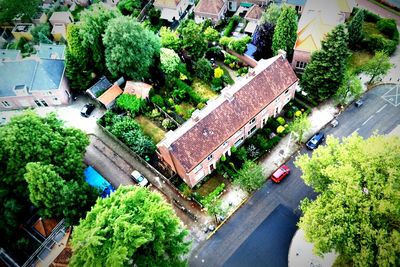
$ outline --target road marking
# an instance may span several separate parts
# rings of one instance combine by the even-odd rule
[[[357,128],[354,132],[353,130],[353,134],[355,132],[359,132],[357,131],[361,128]]]
[[[373,119],[371,118],[375,115],[371,115],[367,120],[362,123],[362,125],[364,125],[371,119]]]
[[[400,105],[400,86],[399,84],[395,84],[393,87],[382,96],[381,96],[383,99],[391,104],[396,107],[399,105]]]
[[[388,104],[386,104],[377,111],[375,112],[378,113],[384,109]]]

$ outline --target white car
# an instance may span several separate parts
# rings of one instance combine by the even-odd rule
[[[131,173],[131,177],[137,184],[138,182],[138,185],[143,187],[147,186],[149,182],[148,181],[141,173],[136,170],[135,170]]]

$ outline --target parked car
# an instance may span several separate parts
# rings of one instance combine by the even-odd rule
[[[86,103],[88,104],[85,104],[81,110],[81,115],[85,117],[89,117],[95,108],[96,107],[92,104],[90,103]]]
[[[138,182],[138,185],[143,187],[147,186],[149,182],[148,181],[141,173],[136,170],[135,170],[131,173],[131,177],[137,184]]]
[[[276,183],[280,183],[286,176],[290,174],[290,169],[285,165],[283,165],[275,171],[271,176],[271,180]]]
[[[324,141],[325,137],[324,133],[317,133],[306,143],[306,147],[311,150],[313,150],[315,149]]]
[[[331,127],[335,128],[339,123],[336,119],[333,119],[330,123]]]
[[[361,99],[357,101],[356,100],[355,105],[357,108],[362,106],[363,105],[363,101]]]

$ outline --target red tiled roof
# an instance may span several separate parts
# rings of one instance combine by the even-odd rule
[[[205,13],[209,14],[218,15],[224,5],[224,1],[222,0],[200,0],[195,9],[195,12],[201,13]]]
[[[187,173],[189,172],[225,141],[240,129],[252,118],[256,115],[273,101],[293,84],[298,80],[287,60],[278,57],[278,58],[235,93],[232,101],[226,100],[175,141],[170,145],[170,152],[181,164]],[[207,133],[206,137],[204,133]]]
[[[182,0],[157,0],[152,4],[156,7],[161,7],[172,8],[176,8],[180,2]]]
[[[123,93],[122,89],[120,88],[118,84],[115,84],[106,91],[99,97],[97,99],[106,106],[106,107],[116,99],[119,95]]]
[[[256,20],[260,19],[264,10],[260,6],[256,5],[253,5],[247,13],[245,17],[245,19],[251,19]]]

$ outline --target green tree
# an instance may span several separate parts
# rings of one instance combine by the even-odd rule
[[[89,86],[92,80],[92,75],[91,75],[93,71],[92,67],[93,62],[91,58],[90,50],[82,45],[83,40],[80,31],[79,24],[69,24],[67,28],[67,42],[68,42],[66,54],[66,76],[69,80],[69,84],[72,90],[77,91],[85,91]]]
[[[304,112],[303,114],[298,117],[296,117],[294,121],[291,123],[289,127],[290,131],[295,132],[298,136],[298,141],[301,142],[302,142],[304,133],[305,132],[311,128],[311,123],[308,117]]]
[[[247,160],[249,161],[245,161],[242,167],[237,173],[236,177],[235,177],[233,182],[234,184],[239,186],[243,189],[247,191],[253,191],[261,187],[264,183],[265,182],[265,178],[263,174],[262,167],[254,162]]]
[[[276,25],[279,18],[282,10],[281,7],[274,3],[271,3],[268,7],[266,11],[262,13],[261,22],[261,24],[270,23],[274,25]]]
[[[122,94],[117,98],[116,102],[116,106],[121,109],[128,111],[133,117],[144,110],[146,106],[146,101],[134,95],[128,94]]]
[[[353,97],[357,99],[361,94],[363,89],[362,86],[360,79],[355,75],[349,72],[346,72],[342,85],[340,86],[335,95],[335,99],[337,103],[342,105],[347,103],[349,97]]]
[[[204,32],[204,36],[207,41],[212,42],[218,42],[220,36],[219,32],[210,26],[209,27],[208,26]]]
[[[364,36],[363,35],[363,28],[362,30],[364,19],[364,11],[363,9],[359,9],[349,23],[347,29],[348,27],[349,43],[349,47],[353,49],[360,47],[362,41]]]
[[[196,24],[193,20],[185,20],[178,29],[178,31],[182,38],[182,47],[187,50],[194,60],[197,60],[203,57],[205,53],[207,48],[207,44],[205,40],[204,34],[202,30],[202,26],[200,24]]]
[[[169,75],[173,75],[177,73],[179,64],[181,63],[181,61],[179,57],[174,51],[174,50],[166,48],[161,48],[160,51],[160,57],[161,69],[165,74]]]
[[[214,216],[216,223],[218,223],[218,216],[225,216],[226,212],[226,210],[222,208],[222,201],[219,199],[215,199],[209,203],[206,204],[208,205],[205,205],[207,212],[210,216]]]
[[[49,23],[45,23],[35,26],[31,31],[31,33],[33,37],[33,39],[36,44],[43,43],[48,43],[49,40],[51,44],[51,42],[49,39],[51,35]]]
[[[333,250],[353,262],[354,266],[400,266],[400,196],[398,192],[398,186],[400,182],[400,137],[373,136],[365,140],[356,134],[344,139],[341,144],[337,138],[328,137],[326,146],[320,148],[313,153],[311,158],[305,154],[301,156],[296,160],[295,164],[300,167],[303,173],[302,177],[307,185],[311,186],[319,194],[314,201],[304,200],[301,207],[304,214],[299,223],[299,227],[305,231],[306,239],[314,244],[314,251],[319,255]]]
[[[138,266],[186,266],[187,262],[181,258],[189,251],[189,242],[185,241],[188,231],[181,228],[180,223],[171,206],[165,202],[159,194],[152,192],[145,188],[129,186],[124,186],[119,188],[111,196],[105,199],[99,199],[93,208],[74,230],[72,237],[71,244],[74,252],[70,262],[70,266],[124,266],[136,264]]]
[[[273,56],[272,45],[272,41],[274,33],[274,28],[275,28],[274,24],[266,22],[266,23],[261,24],[258,26],[256,31],[254,35],[255,36],[254,41],[254,43],[257,48],[257,49],[254,55],[256,59],[265,58],[269,58]]]
[[[20,0],[16,1],[12,0],[0,0],[0,23],[7,23],[11,22],[14,18],[19,17],[24,21],[30,21],[30,18],[35,16],[38,10],[39,6],[42,1],[40,0]]]
[[[104,52],[105,48],[103,41],[103,36],[109,23],[113,18],[120,17],[121,15],[118,9],[113,9],[109,7],[102,3],[91,5],[91,8],[83,10],[80,14],[79,33],[81,37],[82,46],[90,52],[90,56],[93,61],[94,66],[96,71],[100,73],[105,73],[106,71],[105,56]],[[124,54],[123,50],[119,53]]]
[[[142,27],[141,24],[129,17],[119,17],[110,21],[103,38],[104,44],[106,48],[105,52],[107,68],[114,77],[117,77],[121,75],[126,75],[130,78],[140,80],[145,77],[149,76],[149,67],[154,64],[154,59],[159,56],[160,50],[160,40],[154,33]]]
[[[301,87],[314,99],[324,100],[335,94],[338,89],[342,84],[346,70],[346,64],[349,53],[347,46],[348,37],[344,25],[340,24],[332,30],[322,42],[321,46],[322,46],[321,50],[314,52],[311,57],[311,62],[306,67],[304,73],[301,78],[300,83]]]
[[[118,2],[117,6],[121,13],[125,15],[132,15],[132,17],[136,17],[139,15],[141,8],[141,1],[139,0],[122,0]]]
[[[389,70],[394,66],[390,63],[390,59],[388,55],[384,52],[380,51],[375,54],[373,58],[368,61],[362,68],[363,72],[368,75],[372,77],[371,78],[368,83],[370,84],[372,83],[378,78],[387,74]]]
[[[205,81],[209,82],[211,79],[213,75],[213,69],[211,64],[210,61],[204,58],[202,58],[196,62],[194,67],[195,71],[197,77],[204,81]]]
[[[282,49],[287,52],[288,58],[290,58],[293,54],[293,50],[297,37],[297,33],[298,19],[296,11],[292,8],[288,6],[284,6],[275,27],[272,43],[272,48],[274,55],[278,54],[278,50]]]
[[[13,117],[10,122],[1,127],[0,136],[0,181],[1,185],[0,194],[0,217],[1,245],[12,245],[8,242],[14,239],[12,235],[14,230],[22,223],[24,218],[29,212],[30,205],[28,184],[25,179],[26,165],[31,162],[37,162],[45,164],[51,164],[53,167],[53,171],[65,181],[76,181],[80,187],[84,185],[83,172],[84,168],[83,159],[89,141],[86,135],[79,130],[64,127],[63,123],[52,114],[45,117],[40,117],[36,114],[32,112],[27,112],[22,115]],[[84,209],[76,210],[77,214],[85,211]],[[89,196],[86,192],[84,195],[88,198],[88,202],[90,202]]]
[[[166,27],[161,27],[160,31],[161,45],[162,47],[172,49],[177,52],[180,50],[181,45],[181,41],[179,38],[177,33],[173,31]]]

